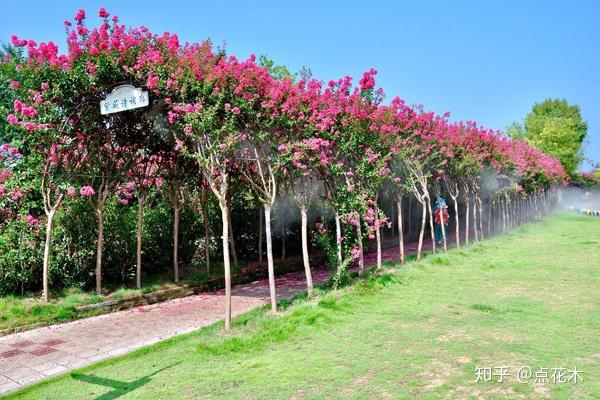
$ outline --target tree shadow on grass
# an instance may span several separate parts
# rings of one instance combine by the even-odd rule
[[[151,377],[180,363],[176,363],[160,369],[148,375],[146,375],[138,379],[131,381],[122,381],[106,378],[99,377],[92,374],[87,375],[76,373],[70,373],[71,377],[80,381],[97,385],[113,388],[113,390],[97,397],[95,400],[109,400],[118,398],[143,386],[151,381]]]

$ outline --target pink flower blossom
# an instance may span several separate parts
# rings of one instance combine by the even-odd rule
[[[19,189],[15,189],[12,193],[11,195],[11,199],[14,201],[17,201],[23,198],[24,197],[24,193]]]
[[[67,196],[72,197],[76,194],[76,189],[72,187],[69,187],[67,190]]]
[[[110,15],[103,6],[99,10],[99,17],[102,18],[108,18]]]
[[[85,12],[83,9],[79,9],[81,10],[78,10],[74,18],[77,22],[78,24],[82,24],[85,19]]]
[[[94,189],[90,186],[84,186],[80,188],[80,195],[83,197],[90,197],[94,195],[95,193]]]
[[[12,114],[10,114],[7,116],[7,120],[9,124],[14,125],[19,125],[20,122],[18,118]]]
[[[26,222],[30,225],[37,225],[39,221],[37,220],[39,219],[31,215],[27,215],[26,218]]]

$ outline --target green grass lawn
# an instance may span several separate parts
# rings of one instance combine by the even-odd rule
[[[269,316],[264,310],[256,310],[237,319],[234,332],[225,336],[217,325],[183,336],[43,382],[9,396],[15,399],[208,399],[219,398],[245,399],[416,398],[600,398],[600,219],[563,213],[523,227],[510,234],[443,255],[434,256],[390,270],[385,274],[336,292],[320,292],[316,301],[296,300],[278,317]],[[542,367],[563,367],[580,369],[582,381],[575,383],[518,383],[515,374],[521,366],[529,366],[534,373]],[[475,382],[475,368],[511,366],[503,382]]]

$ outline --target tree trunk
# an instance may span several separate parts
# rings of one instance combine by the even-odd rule
[[[269,204],[264,204],[265,228],[267,251],[268,272],[269,282],[269,286],[271,306],[271,312],[276,314],[277,310],[277,303],[275,283],[275,279],[273,257],[272,244],[271,221],[271,208]]]
[[[342,262],[342,236],[341,229],[340,216],[338,211],[336,208],[335,213],[336,237],[337,248],[338,262],[338,271],[341,266]]]
[[[488,236],[492,236],[491,227],[493,215],[493,199],[489,198],[488,199],[489,206],[488,213],[487,228],[487,232]]]
[[[228,332],[230,331],[232,315],[231,298],[231,273],[229,251],[229,211],[227,205],[224,201],[220,201],[219,203],[222,215],[222,235],[223,257],[224,268],[225,290],[225,331]]]
[[[483,204],[479,192],[476,196],[477,203],[479,207],[479,232],[480,238],[483,242],[484,237],[483,234]]]
[[[382,270],[382,253],[381,232],[381,227],[377,226],[375,228],[376,239],[377,251],[377,270],[380,271]]]
[[[365,270],[364,258],[363,243],[363,239],[361,221],[360,214],[358,217],[358,223],[356,227],[357,239],[359,251],[359,258],[358,262],[359,268],[359,276],[363,278]]]
[[[102,282],[102,259],[104,236],[104,215],[103,208],[104,204],[100,204],[96,210],[97,216],[98,231],[97,234],[97,245],[96,268],[96,293],[101,296]]]
[[[308,224],[307,211],[305,207],[301,207],[301,223],[302,245],[303,262],[305,270],[307,286],[307,292],[309,299],[313,294],[313,286],[312,275],[310,267],[308,247]]]
[[[460,250],[460,221],[458,207],[458,203],[457,196],[451,196],[451,197],[453,201],[455,216],[455,233],[456,239],[455,237],[456,245],[457,249]]]
[[[402,195],[398,195],[397,204],[397,214],[398,224],[399,242],[399,246],[400,262],[403,263],[405,262],[405,258],[404,239],[403,234],[402,201]]]
[[[144,204],[144,196],[140,195],[138,198],[137,228],[136,258],[136,288],[139,289],[141,288],[141,274],[142,260],[141,256],[142,246],[143,222]]]
[[[259,264],[262,264],[263,260],[263,248],[262,250],[263,244],[263,219],[264,221],[263,214],[263,208],[259,206],[259,221],[258,225],[259,230],[258,239],[258,254]]]
[[[503,221],[504,231],[505,233],[509,231],[510,229],[510,224],[508,218],[508,200],[505,195],[503,201]]]
[[[436,250],[435,236],[434,229],[434,224],[432,210],[431,206],[431,202],[428,194],[427,194],[425,199],[427,204],[427,208],[429,215],[429,222],[431,235],[432,245],[432,253],[435,254]]]
[[[477,205],[476,196],[474,196],[473,199],[473,230],[475,242],[479,242],[478,224],[477,217]]]
[[[51,247],[53,226],[56,208],[51,208],[47,214],[46,238],[45,243],[44,253],[43,268],[43,301],[48,302],[50,298],[49,291],[49,264]]]
[[[468,195],[465,192],[465,203],[466,207],[465,214],[465,232],[464,237],[465,235],[464,243],[465,241],[465,246],[468,246],[469,242],[469,238],[470,220],[470,203]]]
[[[180,208],[177,204],[174,208],[174,214],[173,237],[173,257],[174,279],[175,283],[179,283],[179,273],[178,252],[178,248],[179,242],[178,238],[179,234],[179,220]]]
[[[424,232],[426,223],[426,212],[427,210],[424,201],[419,200],[420,204],[421,202],[422,209],[421,228],[420,228],[418,245],[417,254],[417,260],[420,260],[422,256],[422,249],[424,236]]]

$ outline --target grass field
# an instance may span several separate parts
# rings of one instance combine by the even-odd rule
[[[387,273],[336,292],[320,292],[318,299],[311,303],[299,298],[278,317],[271,317],[263,310],[256,310],[237,319],[233,335],[223,336],[219,324],[35,385],[7,397],[15,399],[195,399],[231,398],[235,399],[434,398],[600,398],[600,221],[596,218],[561,213],[523,227],[510,234],[443,255],[434,256],[399,267],[390,265]],[[475,368],[493,368],[510,365],[505,381],[476,382]],[[542,367],[548,368],[549,382],[518,383],[516,376],[517,368],[529,366],[534,374]],[[582,380],[575,383],[552,383],[552,367],[578,368]]]

